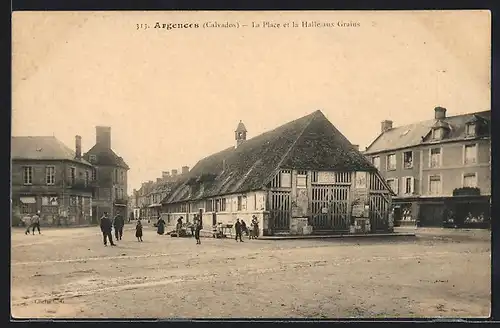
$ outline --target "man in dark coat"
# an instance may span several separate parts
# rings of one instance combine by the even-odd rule
[[[197,218],[194,223],[195,228],[194,233],[196,241],[196,244],[201,244],[200,236],[200,232],[202,228],[201,220],[198,218]]]
[[[38,212],[32,217],[32,222],[31,220],[32,226],[32,230],[33,236],[35,233],[35,229],[37,229],[39,234],[41,234],[40,229],[40,211],[36,211]]]
[[[118,213],[115,217],[113,224],[114,225],[115,235],[116,240],[121,240],[122,238],[124,225],[124,221],[123,217],[119,214]]]
[[[240,242],[243,242],[242,237],[242,226],[239,218],[238,218],[236,223],[235,224],[235,229],[236,235],[235,240],[238,241],[238,237]]]
[[[241,220],[241,229],[242,233],[246,233],[244,234],[248,235],[248,229],[244,220]]]
[[[101,218],[100,222],[100,226],[103,236],[103,240],[105,247],[107,244],[107,238],[109,241],[111,246],[115,246],[115,245],[112,238],[112,223],[108,216],[107,212],[104,212],[104,214]]]

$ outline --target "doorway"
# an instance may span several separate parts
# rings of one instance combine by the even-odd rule
[[[444,213],[444,204],[426,204],[420,206],[419,222],[419,226],[424,227],[443,227]]]
[[[92,211],[91,222],[92,224],[96,224],[98,223],[97,220],[97,214],[98,216],[97,210],[97,206],[92,206]]]

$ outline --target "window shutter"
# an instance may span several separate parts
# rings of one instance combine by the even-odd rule
[[[399,193],[399,180],[400,179],[396,178],[394,180],[395,189],[394,187],[395,190],[394,191],[396,194],[397,196]]]
[[[411,194],[414,194],[415,182],[415,181],[414,177],[411,177]]]

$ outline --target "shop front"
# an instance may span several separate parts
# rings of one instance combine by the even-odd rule
[[[491,210],[490,197],[486,196],[455,196],[447,201],[447,207],[450,212],[449,216],[451,216],[457,228],[475,228],[486,229],[490,227],[491,221]]]
[[[490,196],[479,196],[457,196],[441,198],[423,199],[419,202],[418,220],[416,225],[423,227],[468,228],[480,228],[485,229],[490,227],[491,218],[490,217],[491,209]]]
[[[393,207],[394,222],[394,226],[398,227],[401,226],[416,226],[417,222],[418,214],[418,204],[416,199],[402,198],[394,198]]]

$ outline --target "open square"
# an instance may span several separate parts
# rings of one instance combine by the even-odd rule
[[[153,226],[144,226],[144,243],[136,242],[133,225],[126,225],[123,240],[115,247],[104,247],[99,227],[42,230],[42,235],[24,235],[22,229],[12,229],[12,316],[16,318],[202,318],[286,318],[453,317],[487,317],[490,313],[491,260],[489,230],[473,230],[417,229],[417,237],[323,239],[305,240],[247,240],[243,244],[231,239],[201,238],[202,245],[196,245],[194,238],[175,238],[157,235]]]

